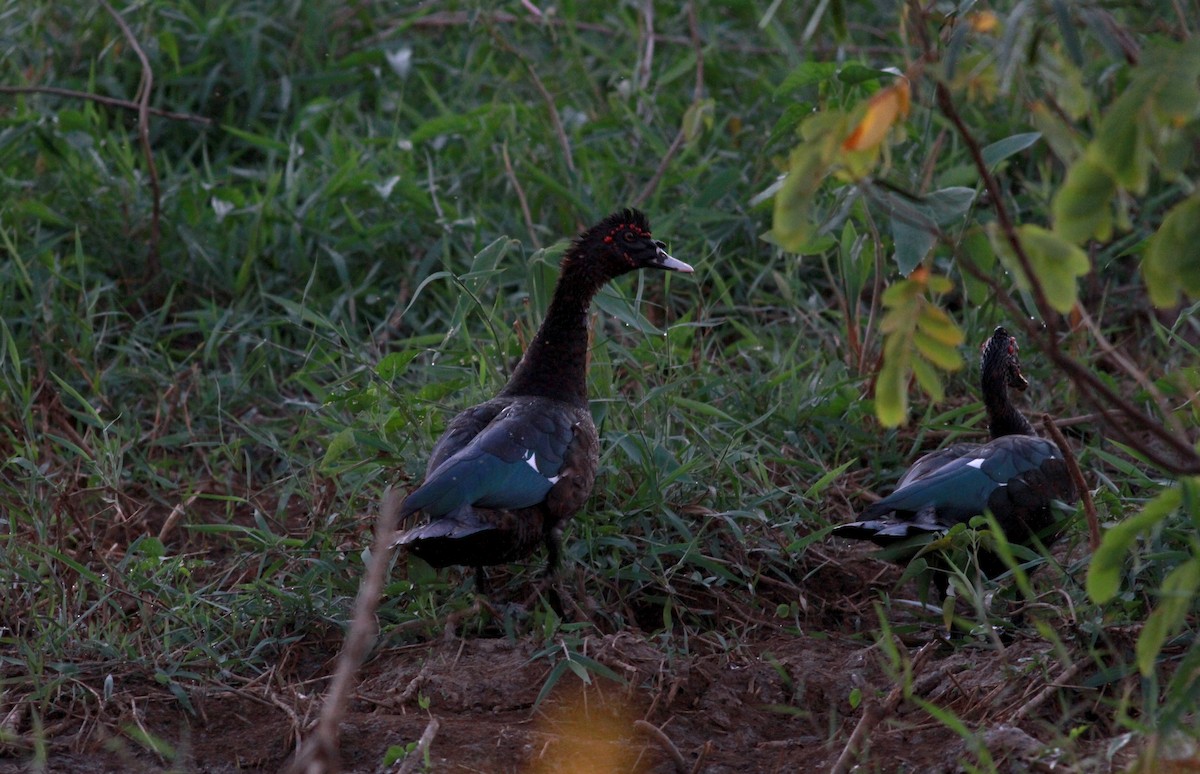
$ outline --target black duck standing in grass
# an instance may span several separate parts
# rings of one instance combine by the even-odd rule
[[[839,526],[832,533],[841,537],[870,540],[885,547],[924,534],[944,532],[990,510],[1010,542],[1027,545],[1038,534],[1048,546],[1055,536],[1044,534],[1056,521],[1051,502],[1075,503],[1078,494],[1060,451],[1054,443],[1037,436],[1031,424],[1010,401],[1009,388],[1024,391],[1029,384],[1021,372],[1016,341],[1003,327],[997,327],[981,350],[981,384],[992,440],[983,444],[961,443],[924,455],[904,473],[893,492],[864,510],[860,521]],[[981,569],[990,577],[1005,569],[998,557],[985,554],[980,557]]]
[[[646,216],[630,209],[615,212],[577,237],[562,259],[560,276],[544,321],[505,387],[492,399],[463,411],[452,419],[433,449],[423,484],[407,496],[401,511],[402,521],[421,511],[428,521],[398,534],[392,546],[401,546],[436,567],[456,564],[476,567],[477,582],[483,582],[482,567],[523,559],[544,543],[548,557],[548,573],[558,568],[562,528],[591,495],[598,462],[598,437],[589,408],[586,385],[589,310],[594,295],[613,278],[644,268],[692,273],[692,267],[667,255],[664,243],[653,239]]]

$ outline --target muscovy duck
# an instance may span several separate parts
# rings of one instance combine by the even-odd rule
[[[421,511],[427,522],[398,533],[392,547],[401,546],[436,567],[456,564],[476,567],[477,582],[483,583],[482,567],[519,560],[532,553],[540,542],[547,547],[549,574],[558,567],[562,528],[591,495],[598,462],[598,437],[589,408],[586,387],[589,309],[594,296],[609,280],[642,268],[692,273],[693,267],[668,255],[663,242],[654,240],[645,214],[627,208],[610,215],[578,236],[565,254],[546,317],[505,387],[492,399],[463,411],[451,420],[432,451],[423,484],[408,495],[399,514],[403,521]]]
[[[893,492],[864,510],[860,521],[839,526],[831,533],[840,537],[869,540],[884,547],[926,533],[939,533],[990,510],[1010,542],[1027,544],[1056,521],[1051,505],[1055,499],[1072,505],[1079,495],[1057,445],[1036,435],[1032,425],[1010,401],[1009,388],[1024,391],[1029,384],[1021,372],[1016,341],[1003,327],[998,327],[981,349],[981,384],[992,440],[984,444],[960,443],[924,455],[904,473]],[[1005,567],[996,555],[980,555],[980,567],[988,577],[1001,573]],[[1047,546],[1056,536],[1041,535]]]

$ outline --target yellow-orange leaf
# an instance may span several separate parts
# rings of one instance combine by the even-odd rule
[[[894,84],[876,93],[869,101],[863,118],[843,143],[842,148],[847,151],[858,151],[870,149],[880,144],[891,126],[909,114],[911,87],[906,79],[900,79]]]
[[[986,10],[971,14],[968,18],[971,28],[976,32],[986,34],[990,33],[996,30],[999,25],[999,20],[995,13],[990,11]]]

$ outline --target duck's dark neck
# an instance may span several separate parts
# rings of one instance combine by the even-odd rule
[[[588,361],[588,317],[591,301],[606,280],[592,277],[564,262],[564,267],[543,323],[527,349],[508,383],[500,394],[506,396],[540,396],[587,407],[586,376]]]
[[[984,390],[984,401],[989,421],[989,431],[992,439],[1007,435],[1036,435],[1034,428],[1026,418],[1010,401],[1007,388],[1001,380],[999,386]]]

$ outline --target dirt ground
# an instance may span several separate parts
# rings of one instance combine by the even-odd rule
[[[856,728],[860,728],[856,772],[956,772],[981,759],[955,731],[903,695],[872,632],[875,625],[862,601],[895,582],[895,571],[870,558],[865,547],[828,545],[825,558],[806,578],[807,610],[802,634],[755,624],[742,642],[672,644],[632,630],[582,639],[580,652],[612,670],[625,684],[593,675],[589,686],[567,671],[540,706],[536,700],[554,663],[538,655],[541,639],[482,635],[436,636],[417,644],[381,648],[365,665],[341,730],[344,771],[382,772],[388,748],[412,744],[429,732],[428,769],[437,772],[831,772]],[[291,653],[276,672],[219,693],[193,693],[194,715],[152,679],[113,698],[123,709],[119,718],[81,716],[47,720],[46,770],[54,772],[252,772],[281,770],[316,715],[338,643]],[[1132,763],[1136,744],[1123,743],[1095,714],[1099,694],[1084,679],[1095,667],[1080,662],[1071,673],[1046,640],[1017,637],[941,640],[936,623],[926,617],[904,630],[908,658],[922,652],[913,671],[912,696],[951,712],[980,736],[999,771],[1120,771]],[[0,747],[0,774],[30,770],[35,750]],[[1064,756],[1062,728],[1086,728]],[[172,750],[158,756],[139,736],[168,742]]]

